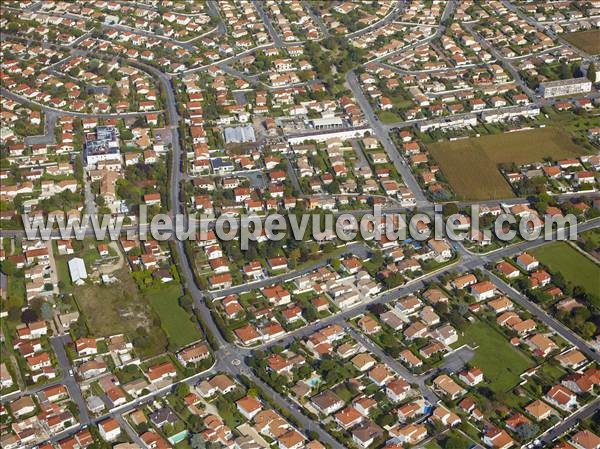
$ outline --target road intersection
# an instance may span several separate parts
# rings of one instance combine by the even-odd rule
[[[297,339],[306,337],[322,327],[332,324],[340,324],[358,341],[394,369],[397,374],[416,384],[425,398],[432,403],[438,402],[437,396],[426,383],[431,375],[415,376],[402,365],[387,355],[369,339],[347,324],[349,320],[363,313],[369,305],[387,303],[424,288],[427,284],[438,280],[446,273],[483,269],[488,265],[545,243],[542,239],[527,241],[475,257],[458,244],[459,259],[455,263],[378,296],[372,300],[287,334],[282,338],[251,348],[242,347],[226,340],[212,317],[210,304],[217,295],[201,290],[195,283],[194,269],[186,254],[184,242],[178,240],[174,246],[184,289],[194,298],[194,309],[218,344],[214,349],[215,365],[209,369],[111,410],[102,416],[90,417],[78,384],[72,374],[72,367],[65,350],[65,345],[71,343],[67,334],[50,339],[62,372],[59,382],[65,384],[80,413],[80,425],[53,437],[51,441],[57,441],[92,423],[97,423],[109,416],[115,417],[135,442],[140,439],[124,420],[123,415],[156,397],[172,391],[179,382],[192,384],[219,372],[225,372],[237,376],[251,373],[247,360],[256,348],[267,349],[275,344],[284,346]],[[173,81],[174,77],[139,61],[128,60],[129,63],[151,74],[160,84],[165,100],[165,110],[172,143],[170,175],[170,214],[186,213],[187,207],[183,202],[182,181],[184,176],[182,160],[185,156],[179,133],[180,118]],[[347,75],[347,83],[375,134],[382,144],[407,186],[416,197],[418,210],[432,210],[433,206],[421,189],[411,170],[391,139],[390,130],[397,125],[386,126],[380,123],[360,87],[355,73],[351,70]],[[595,361],[600,361],[600,357],[589,344],[492,273],[486,272],[497,288]],[[304,432],[314,431],[319,435],[319,440],[337,449],[344,448],[328,432],[301,412],[291,400],[274,391],[269,385],[254,377],[253,381],[280,407],[287,409]],[[235,287],[219,292],[220,296],[289,280],[307,273],[328,263],[325,259],[300,270],[252,284]],[[550,442],[580,419],[587,417],[600,408],[600,399],[596,400],[586,408],[579,411],[541,437],[543,442]],[[254,2],[275,46],[286,46],[262,7]],[[83,117],[112,117],[116,114],[93,114],[71,113],[42,106],[44,112]],[[443,33],[446,20],[457,5],[451,0],[444,11],[440,24],[431,40]],[[357,243],[346,246],[347,251],[364,259],[369,256],[366,245]],[[404,6],[401,1],[388,16],[371,26],[374,30],[395,19]],[[579,224],[578,232],[600,227],[600,220]],[[2,89],[0,93],[21,103],[27,100]],[[520,79],[508,61],[502,60],[516,80]],[[19,235],[18,231],[1,231],[4,236]],[[117,114],[120,118],[148,113]],[[368,30],[362,30],[347,37],[356,37]],[[390,210],[406,211],[411,208],[390,208]],[[14,396],[2,397],[3,403]]]

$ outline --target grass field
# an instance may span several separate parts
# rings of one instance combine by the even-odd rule
[[[600,252],[600,229],[596,228],[579,234],[579,243],[581,249],[582,247],[585,251],[598,259]]]
[[[519,381],[519,375],[533,366],[533,361],[523,353],[514,348],[504,336],[484,322],[477,322],[468,326],[460,340],[461,344],[467,343],[472,347],[478,346],[475,356],[471,361],[472,365],[481,369],[490,389],[497,393],[503,393],[516,385]]]
[[[138,348],[142,357],[146,357],[158,354],[165,350],[167,343],[166,335],[153,324],[154,313],[148,301],[142,296],[127,269],[125,268],[112,274],[119,280],[117,285],[106,286],[102,285],[86,285],[72,288],[73,295],[81,311],[85,317],[90,334],[95,337],[106,336],[123,333],[133,337],[139,327],[145,328],[149,335],[148,343],[142,348]]]
[[[22,308],[25,304],[26,291],[25,287],[24,278],[20,276],[16,276],[7,276],[7,300],[5,306],[6,310],[7,310],[13,307]]]
[[[189,314],[179,305],[178,300],[182,293],[178,284],[172,284],[148,290],[146,295],[156,313],[159,315],[162,327],[171,343],[179,348],[203,337],[195,323],[191,321]]]
[[[543,160],[546,156],[558,159],[584,154],[584,150],[573,143],[568,133],[556,128],[549,127],[526,131],[485,136],[454,141],[437,142],[428,146],[431,154],[440,166],[443,173],[451,185],[458,199],[471,200],[479,200],[509,198],[514,196],[513,191],[498,169],[498,164],[513,162],[519,165]]]
[[[396,114],[390,111],[380,111],[378,115],[381,122],[385,124],[389,124],[396,123],[402,120],[402,118]]]
[[[548,244],[538,248],[533,251],[534,256],[543,264],[547,266],[553,272],[561,272],[565,279],[575,285],[583,287],[588,293],[600,295],[600,267],[592,261],[572,247],[565,241]]]
[[[458,449],[466,449],[470,447],[473,442],[468,439],[465,435],[456,430],[451,430],[447,432],[432,439],[426,444],[424,446],[425,449],[441,449],[446,446],[449,439],[453,442],[451,447]]]
[[[565,40],[587,53],[595,55],[600,53],[600,30],[596,29],[595,30],[572,32],[574,33],[568,33],[561,35]]]
[[[442,449],[441,447],[435,439],[431,439],[424,447],[426,449]]]

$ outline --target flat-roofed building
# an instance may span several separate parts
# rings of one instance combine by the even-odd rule
[[[591,91],[592,85],[591,81],[584,77],[576,78],[553,81],[542,82],[539,87],[541,95],[545,98],[551,98],[582,93],[586,93]]]

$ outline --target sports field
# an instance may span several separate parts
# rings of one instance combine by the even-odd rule
[[[561,272],[566,281],[571,283],[575,286],[582,286],[589,294],[600,295],[600,266],[596,264],[591,260],[564,241],[547,244],[534,250],[533,254],[540,262],[548,267],[553,272]]]
[[[589,54],[595,55],[600,53],[600,32],[599,28],[594,30],[582,31],[568,33],[561,35],[568,42]]]
[[[453,189],[458,199],[465,200],[480,200],[510,198],[514,196],[512,189],[499,170],[498,164],[514,162],[519,165],[540,161],[547,157],[558,159],[571,157],[583,154],[584,150],[574,143],[568,133],[556,128],[548,127],[525,131],[492,135],[453,141],[437,142],[428,146],[430,152]]]

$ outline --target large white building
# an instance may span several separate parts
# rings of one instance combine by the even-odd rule
[[[83,284],[85,279],[87,279],[87,271],[85,265],[84,260],[80,258],[74,258],[68,261],[68,266],[71,278],[73,283],[77,285]]]
[[[323,142],[328,140],[337,138],[343,140],[362,138],[368,133],[373,135],[373,130],[367,126],[362,127],[324,131],[314,131],[308,132],[298,135],[288,137],[287,140],[290,145],[294,145],[301,144],[308,141],[314,141]]]
[[[344,125],[343,120],[339,117],[329,117],[315,118],[310,121],[314,129],[322,130],[327,129],[338,128],[342,128]]]
[[[232,127],[228,127],[224,129],[224,138],[226,143],[240,143],[255,142],[256,140],[254,130],[252,126],[248,125],[249,126]]]
[[[580,78],[575,78],[563,80],[551,81],[541,83],[539,88],[541,95],[545,98],[552,98],[566,95],[570,95],[590,92],[592,87],[591,81],[586,78],[582,77]]]
[[[533,118],[540,114],[540,108],[535,106],[515,106],[511,107],[481,112],[481,120],[485,123],[491,123],[511,121],[520,118]]]
[[[119,132],[117,128],[113,126],[97,126],[95,135],[92,135],[92,138],[87,139],[84,146],[84,159],[87,168],[95,167],[100,161],[121,161],[121,156],[119,148]]]
[[[474,114],[467,114],[467,115],[448,117],[443,117],[426,121],[419,123],[419,131],[426,132],[438,129],[443,130],[464,128],[477,125],[477,116]]]

